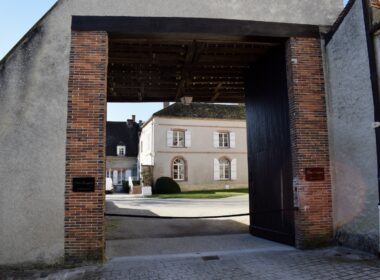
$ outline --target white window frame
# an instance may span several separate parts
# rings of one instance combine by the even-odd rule
[[[228,132],[218,132],[218,138],[219,148],[230,148],[230,133]]]
[[[117,146],[117,156],[125,156],[126,154],[126,146]]]
[[[229,159],[225,158],[221,158],[220,160],[219,158],[219,172],[220,180],[225,181],[231,180],[231,162]]]
[[[178,181],[185,181],[186,175],[186,164],[184,159],[180,158],[175,158],[172,164],[173,180]],[[178,170],[176,173],[176,169]]]
[[[173,130],[173,138],[172,147],[183,148],[185,147],[185,131],[183,130]],[[180,136],[182,136],[182,141],[180,141]]]

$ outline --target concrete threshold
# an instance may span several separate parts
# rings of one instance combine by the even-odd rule
[[[215,251],[196,253],[186,253],[178,254],[158,255],[140,256],[120,257],[115,257],[110,259],[110,261],[115,263],[118,262],[132,262],[162,260],[170,260],[187,259],[207,257],[213,256],[220,257],[238,255],[254,253],[273,252],[280,252],[293,251],[297,249],[291,247],[283,248],[278,247],[276,248],[268,248],[248,249],[244,249],[224,251]]]
[[[290,246],[285,245],[255,237],[249,234],[232,234],[228,235],[193,236],[189,237],[161,238],[131,239],[133,240],[111,240],[107,241],[106,255],[109,260],[117,259],[133,261],[142,260],[151,260],[159,258],[173,259],[174,258],[190,258],[194,257],[198,258],[204,256],[215,255],[219,256],[235,254],[258,252],[283,251],[295,250],[295,248]]]

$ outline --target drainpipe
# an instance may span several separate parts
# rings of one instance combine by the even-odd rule
[[[377,157],[377,169],[379,201],[378,205],[379,213],[379,223],[380,221],[380,159],[380,95],[378,75],[377,63],[374,37],[375,35],[372,29],[372,24],[371,7],[368,0],[362,0],[363,11],[366,31],[368,53],[369,57],[370,74],[372,89],[374,105],[374,122],[373,126],[375,130],[376,139]],[[378,248],[380,258],[380,247],[379,250]]]

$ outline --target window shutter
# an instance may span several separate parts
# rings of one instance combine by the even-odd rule
[[[231,162],[231,180],[237,180],[237,159],[233,159]]]
[[[219,161],[218,159],[214,159],[214,179],[215,181],[219,181],[220,179],[220,172]]]
[[[185,147],[189,148],[190,146],[191,148],[191,131],[187,130],[185,132]]]
[[[173,143],[173,132],[172,130],[168,130],[167,133],[167,145],[168,147],[172,147]]]
[[[229,136],[230,136],[230,148],[235,148],[236,146],[236,134],[235,132],[231,132]]]
[[[214,147],[217,148],[219,147],[219,134],[218,132],[214,132],[213,137],[213,139]]]

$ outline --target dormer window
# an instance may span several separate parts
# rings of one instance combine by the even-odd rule
[[[126,146],[124,145],[118,145],[117,148],[117,155],[120,156],[125,156],[126,154]]]

